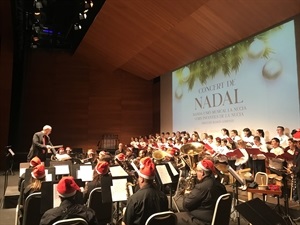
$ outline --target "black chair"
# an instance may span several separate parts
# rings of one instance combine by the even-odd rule
[[[99,225],[103,225],[110,224],[112,223],[113,207],[113,203],[111,202],[107,202],[103,203],[102,198],[102,192],[101,187],[96,187],[98,188],[95,188],[90,192],[89,197],[87,204],[88,207],[94,210],[98,221]]]
[[[23,216],[22,225],[39,225],[42,215],[40,212],[41,200],[41,192],[37,192],[31,194],[25,199]]]
[[[64,219],[57,221],[54,223],[52,224],[55,225],[88,225],[87,221],[81,218],[71,218],[69,219]]]
[[[177,225],[177,218],[174,212],[170,211],[163,211],[165,212],[160,212],[152,214],[147,220],[145,224],[146,225]]]
[[[231,211],[232,197],[230,193],[228,193],[220,196],[217,200],[215,207],[211,225],[229,225]]]

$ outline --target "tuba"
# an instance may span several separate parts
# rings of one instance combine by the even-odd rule
[[[205,153],[205,149],[203,144],[196,142],[191,142],[193,143],[188,143],[184,145],[180,148],[180,152],[182,156],[184,161],[186,162],[190,169],[190,170],[194,170],[194,167],[195,169],[197,163],[202,159]],[[188,159],[183,158],[187,155]]]
[[[152,158],[154,159],[154,163],[157,164],[161,164],[162,160],[167,156],[168,156],[170,155],[166,152],[161,150],[156,150],[152,152]]]
[[[184,145],[180,148],[181,158],[188,166],[190,170],[187,176],[184,181],[185,182],[184,187],[185,185],[184,189],[186,193],[190,192],[194,187],[196,183],[197,179],[195,168],[197,163],[202,159],[205,153],[205,149],[203,144],[197,142],[193,142]]]

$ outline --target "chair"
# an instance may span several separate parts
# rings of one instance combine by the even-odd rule
[[[27,224],[34,225],[39,225],[42,214],[40,213],[41,199],[41,192],[36,192],[31,194],[25,199],[23,216],[22,225],[29,225]]]
[[[96,187],[98,188],[95,188],[90,192],[89,197],[87,204],[88,207],[94,210],[99,224],[102,225],[110,224],[112,223],[113,213],[113,203],[111,202],[107,202],[103,203],[102,200],[102,192],[101,187]]]
[[[229,225],[231,211],[232,197],[230,193],[228,193],[220,196],[217,200],[214,211],[211,225]]]
[[[55,225],[88,225],[87,221],[81,218],[71,218],[69,219],[64,219],[57,221],[54,223],[52,224]]]
[[[254,181],[259,185],[262,185],[267,186],[268,184],[268,177],[267,173],[263,172],[257,172],[255,175]]]
[[[174,212],[170,211],[163,211],[165,212],[160,212],[152,214],[146,221],[145,225],[166,225],[164,224],[171,225],[176,225],[177,223],[177,218]]]

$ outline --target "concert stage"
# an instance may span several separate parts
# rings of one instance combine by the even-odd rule
[[[16,200],[19,194],[17,189],[19,177],[19,172],[15,171],[14,175],[9,175],[7,180],[8,182],[7,191],[3,200],[4,186],[5,176],[0,176],[0,191],[1,195],[0,197],[4,207],[0,209],[0,225],[15,225],[15,208]],[[296,223],[300,225],[300,205],[292,201],[289,201],[289,212],[290,216],[294,219]],[[277,197],[268,196],[266,203],[272,208],[276,207],[277,202]],[[247,201],[248,196],[247,195],[247,191],[238,190],[238,197],[241,201],[241,203]],[[240,220],[240,225],[248,225],[248,223],[241,215]],[[236,217],[236,219],[231,219],[230,225],[238,225],[238,221]],[[229,192],[233,192],[233,187],[229,185],[225,186]],[[280,197],[279,202],[282,207],[284,207],[284,199]],[[262,199],[262,194],[255,194],[255,197]],[[181,204],[179,199],[177,204]]]

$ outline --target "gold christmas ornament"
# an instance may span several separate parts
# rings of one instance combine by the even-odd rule
[[[260,58],[263,54],[265,50],[265,44],[262,40],[256,39],[250,44],[248,51],[248,56],[251,58],[255,59]]]
[[[267,79],[272,80],[276,79],[282,72],[282,65],[278,60],[274,59],[270,59],[263,67],[262,72],[263,76]]]

